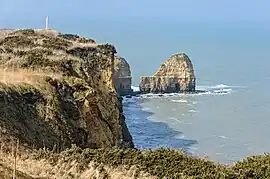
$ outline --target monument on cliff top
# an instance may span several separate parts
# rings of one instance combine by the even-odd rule
[[[164,62],[153,76],[141,77],[140,79],[140,83],[139,87],[141,93],[170,93],[189,92],[193,92],[195,91],[196,79],[194,72],[193,66],[190,59],[189,58],[185,53],[180,53],[172,56],[166,61]]]
[[[46,16],[46,18],[45,22],[46,20],[45,25],[45,30],[49,30],[49,18],[50,17]]]

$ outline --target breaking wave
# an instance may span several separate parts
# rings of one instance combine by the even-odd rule
[[[246,88],[242,86],[231,86],[223,84],[217,84],[219,85],[209,86],[198,86],[196,87],[196,91],[193,93],[186,93],[188,94],[178,93],[160,94],[155,94],[151,93],[147,94],[142,94],[141,97],[144,98],[154,98],[167,97],[188,96],[192,96],[211,95],[224,95],[229,94],[236,91],[237,89],[242,88]],[[187,101],[183,100],[172,100],[172,102],[180,103],[184,103]],[[132,89],[135,91],[139,91],[139,87],[132,86]]]
[[[189,101],[186,100],[181,99],[183,100],[179,99],[181,100],[175,100],[173,99],[170,101],[177,103],[187,103]]]
[[[131,89],[135,92],[140,91],[139,88],[140,87],[132,86],[131,85]]]

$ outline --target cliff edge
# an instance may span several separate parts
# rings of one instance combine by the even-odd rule
[[[83,148],[87,147],[91,148],[110,147],[114,146],[121,147],[133,147],[132,138],[127,128],[123,113],[121,100],[117,93],[113,82],[114,64],[116,50],[114,46],[107,44],[96,44],[94,40],[90,39],[82,38],[78,36],[69,34],[62,34],[55,31],[47,30],[35,30],[28,29],[24,30],[2,30],[0,34],[0,99],[0,111],[1,115],[0,122],[0,143],[4,142],[6,146],[13,141],[19,139],[21,144],[27,148],[38,148],[43,147],[60,150],[62,150],[74,144]]]
[[[140,79],[140,83],[139,87],[141,93],[170,93],[187,92],[191,92],[195,91],[195,86],[196,78],[194,72],[193,66],[190,59],[189,58],[185,53],[180,53],[172,56],[166,61],[164,62],[153,76],[145,77],[141,77]]]

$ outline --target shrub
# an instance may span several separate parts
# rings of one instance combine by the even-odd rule
[[[52,49],[63,50],[67,49],[68,47],[72,45],[72,43],[64,39],[57,37],[55,38],[51,38],[43,39],[43,43],[42,46],[46,48]]]
[[[8,48],[21,47],[34,47],[36,46],[34,42],[29,38],[25,36],[9,36],[0,41],[0,45],[4,45],[10,47]]]

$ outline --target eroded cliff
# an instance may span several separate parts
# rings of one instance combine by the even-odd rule
[[[116,89],[120,95],[125,95],[129,94],[133,92],[131,86],[132,80],[130,66],[126,60],[124,58],[116,56],[115,59],[114,65],[115,69],[114,78]]]
[[[55,147],[59,150],[70,147],[72,143],[84,148],[88,147],[94,148],[118,146],[119,147],[133,147],[132,138],[127,128],[123,113],[121,100],[117,93],[113,82],[115,49],[114,46],[108,44],[102,45],[96,44],[94,40],[82,38],[77,36],[61,34],[54,31],[36,30],[11,30],[7,31],[1,31],[0,44],[1,85],[0,90],[0,142],[8,143],[15,139],[19,139],[23,146],[30,148],[35,148],[46,147],[51,148]]]
[[[195,91],[195,84],[196,80],[192,63],[188,56],[184,53],[180,53],[172,56],[166,61],[164,62],[153,76],[145,77],[141,77],[140,81],[140,85],[139,85],[141,93],[170,93],[187,92],[191,92]]]

